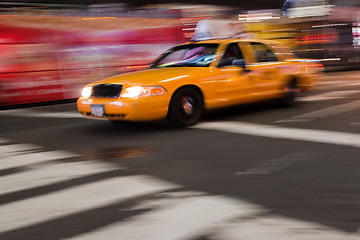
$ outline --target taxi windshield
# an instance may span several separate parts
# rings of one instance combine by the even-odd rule
[[[176,67],[208,67],[213,60],[215,55],[216,50],[219,44],[187,44],[179,46],[173,48],[164,53],[159,59],[152,63],[150,67],[153,68]]]

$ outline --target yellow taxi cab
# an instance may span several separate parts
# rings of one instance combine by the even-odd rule
[[[183,127],[196,124],[204,111],[234,105],[270,99],[278,99],[283,104],[289,106],[293,104],[299,92],[307,89],[312,86],[313,78],[312,72],[322,71],[321,65],[314,61],[296,58],[287,47],[277,42],[269,41],[233,39],[215,39],[188,43],[176,46],[167,51],[151,64],[148,69],[135,72],[125,73],[92,83],[84,87],[82,95],[77,102],[78,111],[86,117],[107,119],[113,121],[147,121],[166,118],[172,125]]]

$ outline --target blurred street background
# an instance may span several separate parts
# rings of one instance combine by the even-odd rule
[[[295,239],[304,240],[360,240],[360,0],[302,0],[206,1],[180,1],[64,1],[0,1],[0,240],[92,239],[151,239],[226,240],[230,239],[263,240]],[[317,78],[311,91],[301,95],[295,108],[282,108],[270,101],[236,107],[206,114],[196,126],[186,129],[175,129],[163,121],[144,123],[114,123],[83,118],[77,111],[75,102],[85,84],[116,74],[144,69],[160,54],[172,46],[189,41],[193,35],[198,22],[205,19],[224,19],[241,30],[238,37],[275,40],[285,43],[300,58],[318,59],[324,66],[324,73]]]

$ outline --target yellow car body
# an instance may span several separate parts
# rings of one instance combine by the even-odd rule
[[[86,117],[106,119],[116,121],[147,121],[165,118],[169,118],[172,123],[179,126],[187,126],[195,124],[199,119],[203,111],[240,104],[269,99],[283,99],[290,93],[294,94],[300,90],[306,90],[313,85],[313,76],[312,72],[321,71],[321,65],[313,61],[296,59],[286,47],[276,42],[253,40],[229,39],[222,39],[188,43],[178,46],[176,50],[166,52],[148,69],[135,72],[125,73],[92,83],[85,86],[83,95],[78,99],[77,104],[79,112]],[[212,53],[211,58],[193,63],[182,64],[190,58],[173,65],[171,61],[161,65],[163,59],[185,49],[202,49],[196,46],[211,46]],[[230,46],[236,49],[236,54],[240,55],[239,59],[231,59],[231,65],[221,65],[225,60],[225,54],[231,53]],[[112,96],[105,95],[106,91],[112,91],[115,85],[120,92]],[[198,112],[193,119],[188,119],[190,115],[194,114],[194,110]],[[271,57],[267,58],[264,52],[270,52]],[[186,117],[184,122],[176,118]],[[93,94],[98,89],[101,94]],[[180,92],[185,92],[182,96],[178,96]],[[198,66],[194,64],[208,64]],[[264,54],[264,57],[256,54]]]

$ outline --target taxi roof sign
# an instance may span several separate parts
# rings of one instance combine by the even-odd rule
[[[231,20],[221,19],[205,19],[198,22],[193,36],[190,40],[197,41],[224,38],[232,38],[237,36],[243,32],[242,29],[241,24],[238,23]]]

